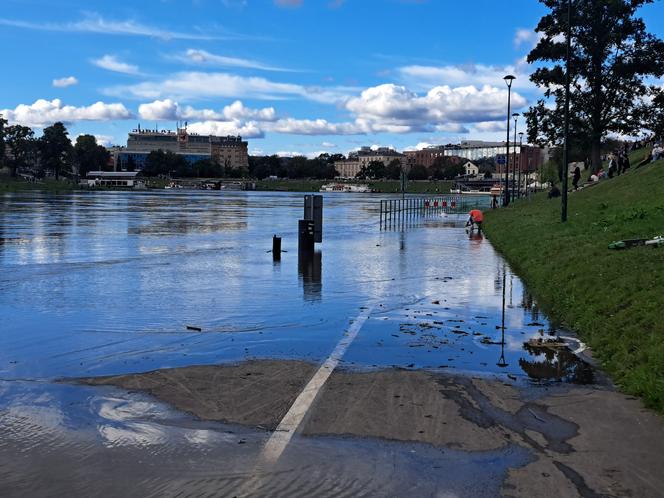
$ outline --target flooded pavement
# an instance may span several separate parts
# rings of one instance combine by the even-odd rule
[[[4,318],[0,367],[0,378],[42,379],[137,372],[161,368],[269,357],[323,361],[349,322],[366,306],[375,306],[370,322],[344,359],[348,365],[436,367],[443,364],[452,368],[486,372],[501,371],[496,365],[503,354],[508,373],[525,376],[518,360],[532,361],[539,356],[523,349],[523,342],[548,334],[551,328],[519,281],[484,239],[469,239],[463,230],[464,216],[450,215],[427,218],[403,232],[378,230],[378,197],[332,195],[326,196],[324,241],[315,260],[297,264],[297,220],[302,214],[302,195],[292,194],[239,193],[106,193],[4,195],[0,211],[0,312]],[[270,253],[272,234],[284,237],[282,262],[273,263]],[[504,348],[494,346],[502,339],[502,289],[506,289]],[[202,332],[187,330],[188,325],[202,328]]]
[[[0,312],[3,319],[0,347],[0,485],[3,496],[121,496],[589,496],[657,496],[664,483],[656,469],[663,461],[664,433],[661,421],[612,389],[580,355],[584,347],[571,333],[557,330],[488,241],[464,232],[464,214],[439,214],[414,221],[402,230],[379,230],[379,196],[326,194],[324,240],[314,258],[297,261],[297,221],[302,215],[302,195],[279,193],[203,192],[91,193],[11,194],[0,198]],[[282,236],[284,253],[279,263],[269,253],[273,233]],[[273,444],[281,444],[277,459],[266,461],[264,452]],[[623,447],[628,439],[639,451]]]

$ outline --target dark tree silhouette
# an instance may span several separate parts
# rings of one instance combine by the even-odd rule
[[[601,167],[601,144],[604,137],[611,132],[628,134],[640,129],[642,125],[639,118],[642,99],[650,92],[644,78],[664,75],[664,42],[647,32],[643,20],[636,15],[639,8],[654,0],[573,0],[572,16],[571,91],[570,135],[578,146],[589,149],[594,171]],[[527,112],[529,141],[536,143],[558,144],[562,143],[567,20],[567,0],[539,0],[550,10],[539,22],[536,31],[542,37],[527,57],[530,64],[544,64],[531,74],[531,80],[545,91],[545,97]],[[547,106],[553,100],[554,108]]]
[[[60,175],[72,162],[73,148],[66,129],[62,123],[58,122],[53,125],[45,128],[42,136],[39,140],[39,146],[41,161],[43,168],[53,170],[56,180],[59,179]]]

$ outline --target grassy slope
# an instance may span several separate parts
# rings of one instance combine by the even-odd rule
[[[664,413],[664,248],[638,247],[621,251],[608,250],[606,245],[616,240],[664,235],[664,160],[569,195],[569,220],[567,224],[560,223],[560,199],[548,200],[543,193],[530,201],[522,200],[505,209],[487,213],[486,232],[496,248],[504,254],[512,266],[523,278],[551,316],[579,333],[592,348],[606,370],[624,391],[643,397],[647,405]]]

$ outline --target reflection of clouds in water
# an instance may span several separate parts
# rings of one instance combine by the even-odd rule
[[[160,406],[153,402],[128,400],[117,398],[97,398],[91,404],[92,408],[97,410],[98,415],[102,420],[97,425],[98,432],[109,446],[142,446],[162,444],[166,442],[167,438],[165,431],[157,425],[142,421],[138,422],[134,420],[154,417],[162,413]],[[105,419],[111,423],[104,423]]]
[[[237,443],[237,436],[234,434],[220,432],[211,430],[189,429],[184,429],[184,439],[188,442],[194,445],[205,445],[209,446],[213,445],[217,445],[221,443]]]
[[[167,435],[163,429],[154,425],[143,423],[130,423],[123,426],[105,425],[99,423],[97,430],[105,442],[106,446],[110,447],[125,446],[136,446],[141,447],[146,446],[163,444],[167,442]]]
[[[38,400],[31,400],[34,404],[27,404],[20,402],[10,405],[3,410],[7,419],[11,419],[20,420],[22,426],[41,427],[44,432],[49,431],[54,431],[62,428],[65,424],[65,416],[60,407],[55,405],[48,406],[40,405],[44,402],[43,398]],[[39,398],[51,397],[45,394]]]
[[[162,413],[161,407],[157,404],[152,402],[128,400],[119,398],[96,398],[91,404],[97,411],[100,417],[110,420],[117,421],[129,421],[135,419],[142,419],[152,416],[156,416]]]

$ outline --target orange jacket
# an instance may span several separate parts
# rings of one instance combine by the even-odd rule
[[[483,222],[483,215],[482,211],[475,209],[470,211],[470,216],[474,222]]]

